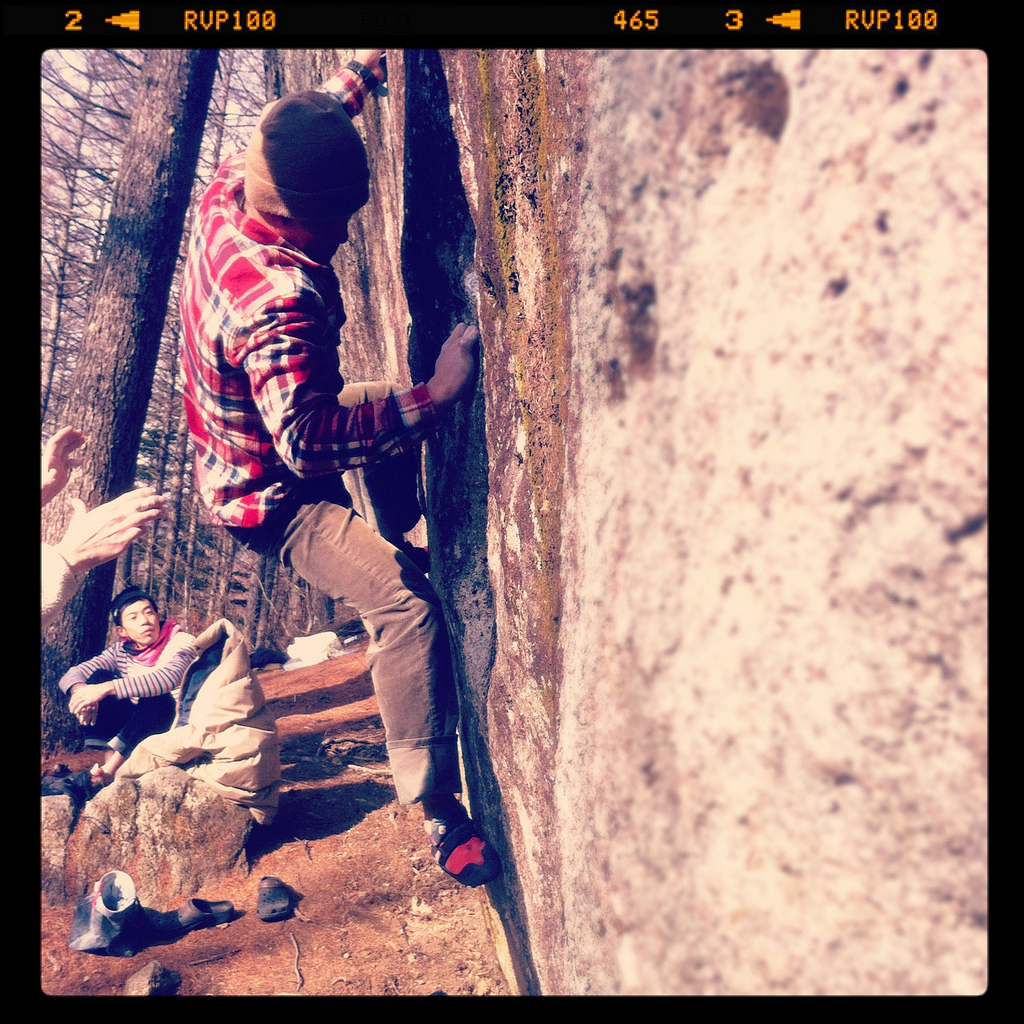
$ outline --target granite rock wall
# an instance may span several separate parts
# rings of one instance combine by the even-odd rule
[[[387,95],[372,99],[359,121],[373,166],[373,195],[337,262],[350,321],[342,332],[347,376],[423,380],[453,323],[471,316],[483,337],[477,393],[427,448],[424,477],[433,579],[446,604],[462,688],[467,786],[475,812],[498,836],[509,869],[488,894],[511,974],[524,994],[979,993],[987,981],[987,69],[984,54],[966,51],[391,51]],[[285,88],[315,84],[347,53],[301,51],[284,55]]]

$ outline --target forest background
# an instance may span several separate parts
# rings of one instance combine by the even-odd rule
[[[138,484],[149,484],[170,498],[164,516],[114,563],[91,573],[62,616],[44,634],[41,648],[43,749],[75,748],[78,728],[57,699],[56,682],[69,665],[96,654],[107,641],[109,597],[130,582],[152,593],[162,612],[195,633],[222,615],[241,627],[254,648],[279,644],[354,617],[273,561],[252,555],[209,521],[195,487],[192,448],[181,393],[178,293],[190,223],[202,191],[223,159],[245,146],[262,106],[274,95],[281,74],[274,51],[151,51],[97,50],[48,50],[41,57],[41,442],[68,424],[86,432],[85,463],[62,495],[42,511],[42,540],[57,541],[70,520],[70,497],[81,497],[90,508]]]

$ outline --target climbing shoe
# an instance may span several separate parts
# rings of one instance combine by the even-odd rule
[[[502,866],[500,857],[482,831],[462,810],[461,817],[457,816],[444,819],[428,819],[424,821],[424,829],[428,835],[433,856],[442,870],[464,885],[475,887],[492,881],[502,873]]]

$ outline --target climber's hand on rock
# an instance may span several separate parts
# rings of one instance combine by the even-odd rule
[[[368,69],[378,80],[382,82],[386,80],[386,74],[384,65],[382,61],[382,57],[385,51],[380,49],[372,50],[359,50],[355,52],[354,59]]]
[[[460,399],[471,386],[475,376],[475,351],[480,335],[476,327],[459,323],[441,349],[434,368],[434,375],[426,385],[433,404],[440,410]]]

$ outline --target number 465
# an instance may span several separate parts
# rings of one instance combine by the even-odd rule
[[[658,9],[649,9],[642,12],[638,10],[628,17],[625,10],[620,10],[615,14],[614,23],[622,30],[628,29],[638,31],[642,29],[653,30],[658,27]]]

